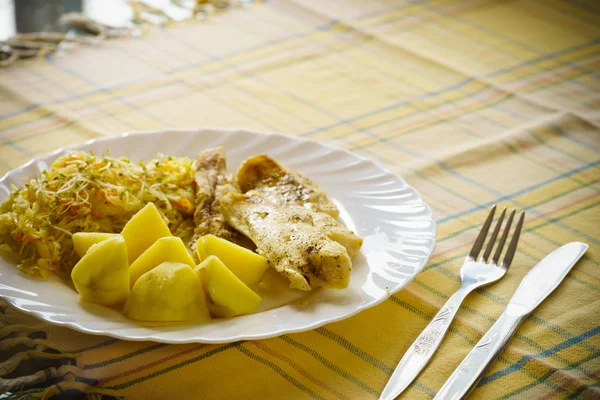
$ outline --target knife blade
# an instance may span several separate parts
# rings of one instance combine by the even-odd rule
[[[438,392],[434,399],[454,400],[466,398],[486,372],[521,324],[538,305],[551,293],[555,290],[575,264],[588,249],[588,245],[580,242],[572,242],[558,248],[544,258],[526,274],[504,311],[495,323],[469,353]]]

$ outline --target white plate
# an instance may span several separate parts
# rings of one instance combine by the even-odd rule
[[[361,254],[355,258],[350,286],[343,290],[316,290],[307,294],[303,292],[291,303],[250,315],[198,325],[145,327],[108,308],[80,303],[76,292],[59,282],[47,282],[27,277],[8,261],[0,258],[0,295],[16,307],[51,323],[66,326],[78,331],[130,340],[148,340],[170,343],[204,342],[219,343],[266,338],[288,333],[304,331],[346,318],[381,302],[400,289],[422,270],[435,245],[435,225],[429,208],[416,191],[401,179],[372,162],[352,153],[294,137],[237,130],[173,130],[132,134],[92,140],[74,148],[103,153],[109,149],[113,156],[125,156],[135,161],[152,159],[159,152],[170,155],[194,157],[203,149],[224,145],[230,171],[234,171],[244,159],[252,155],[267,153],[280,162],[312,179],[322,186],[340,209],[343,222],[365,240]],[[30,161],[23,166],[7,173],[0,181],[0,202],[7,198],[11,184],[21,187],[27,177],[36,176],[56,158],[70,149],[66,148]],[[267,301],[263,308],[272,307],[274,303]]]

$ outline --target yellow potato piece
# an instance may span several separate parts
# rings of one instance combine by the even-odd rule
[[[83,257],[91,246],[95,244],[99,243],[105,240],[119,236],[119,234],[104,233],[96,232],[79,232],[73,234],[72,237],[75,252],[81,257]]]
[[[188,264],[169,262],[165,262],[143,275],[137,280],[125,305],[124,312],[129,318],[146,321],[205,321],[210,319],[208,308],[202,285],[196,274]]]
[[[117,235],[92,246],[79,262],[75,266],[70,274],[75,287],[82,299],[98,304],[109,306],[114,306],[122,304],[126,301],[130,291],[128,255],[125,241],[121,236]]]
[[[210,310],[214,317],[226,317],[243,314],[247,314],[255,310],[260,303],[262,299],[227,268],[224,263],[214,256],[208,256],[201,264],[197,266],[196,271],[208,296],[212,303]]]
[[[228,318],[233,317],[236,315],[233,310],[230,309],[226,307],[217,305],[209,301],[208,306],[210,315],[214,318]]]
[[[236,244],[210,234],[205,235],[198,239],[196,247],[198,256],[200,261],[206,260],[209,256],[217,256],[231,271],[236,276],[244,283],[249,286],[255,286],[261,281],[268,267],[266,259],[262,256]]]
[[[170,230],[162,218],[154,203],[149,203],[134,215],[128,222],[123,229],[121,233],[127,244],[129,255],[129,262],[132,263],[159,238],[171,236]]]
[[[129,267],[130,275],[130,285],[133,286],[139,277],[164,262],[177,262],[186,264],[193,268],[195,263],[185,246],[181,238],[172,236],[160,238],[135,260]]]

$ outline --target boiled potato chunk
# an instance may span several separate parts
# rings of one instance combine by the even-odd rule
[[[75,252],[81,257],[83,257],[91,246],[95,244],[99,243],[105,240],[119,236],[119,234],[104,233],[94,232],[79,232],[73,234],[72,237]]]
[[[158,239],[164,237],[171,236],[170,230],[162,218],[157,208],[153,203],[149,203],[134,215],[126,224],[121,233],[127,244],[129,255],[129,262],[132,263],[147,249]]]
[[[215,304],[209,301],[208,305],[210,316],[214,318],[226,318],[233,317],[236,315],[233,310],[230,309],[226,307]]]
[[[166,237],[160,238],[138,257],[129,267],[130,275],[130,284],[132,287],[140,276],[166,261],[183,263],[195,268],[195,263],[185,246],[182,240],[178,237]]]
[[[229,269],[236,276],[244,283],[249,286],[253,286],[259,283],[262,279],[268,267],[266,259],[262,256],[236,244],[210,234],[201,237],[197,242],[196,249],[200,262],[206,259],[210,256],[217,256]]]
[[[250,313],[260,304],[261,298],[229,270],[223,262],[218,258],[214,256],[209,256],[198,266],[196,270],[204,288],[213,305],[210,309],[215,317],[227,317],[237,315]]]
[[[144,274],[137,280],[125,305],[124,312],[128,317],[136,320],[151,321],[204,321],[210,319],[207,305],[202,285],[196,274],[189,265],[183,263],[165,262]]]
[[[128,254],[125,239],[118,235],[93,245],[75,266],[70,274],[75,287],[82,299],[98,304],[109,306],[115,306],[125,303],[130,292]]]

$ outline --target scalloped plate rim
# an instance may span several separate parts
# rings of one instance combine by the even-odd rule
[[[247,335],[242,334],[219,339],[187,338],[174,338],[158,337],[171,332],[159,331],[155,334],[147,335],[134,335],[120,334],[114,331],[89,328],[82,326],[76,321],[59,321],[51,319],[42,312],[29,309],[20,305],[10,297],[0,292],[0,297],[16,308],[43,321],[55,325],[69,328],[82,333],[131,341],[151,341],[174,344],[198,343],[217,344],[229,343],[244,340],[260,340],[279,336],[284,334],[304,332],[318,328],[330,323],[337,322],[354,316],[364,310],[380,304],[398,292],[423,270],[434,250],[437,243],[437,224],[433,218],[430,206],[422,198],[417,189],[410,185],[400,176],[388,170],[377,162],[349,150],[301,137],[274,132],[267,132],[241,128],[234,128],[204,127],[202,128],[170,128],[155,130],[128,131],[118,135],[97,137],[78,144],[62,147],[48,153],[33,158],[21,165],[5,173],[0,179],[0,185],[11,176],[20,172],[39,160],[49,158],[70,150],[81,149],[99,142],[109,141],[116,141],[133,136],[149,136],[157,134],[172,133],[188,134],[206,131],[217,131],[230,133],[243,132],[267,137],[272,136],[279,137],[299,142],[310,142],[334,152],[340,152],[367,163],[398,181],[416,197],[415,204],[419,204],[425,208],[428,220],[431,224],[430,234],[421,236],[431,240],[426,256],[412,274],[401,284],[387,291],[383,296],[368,302],[364,302],[345,314],[330,318],[318,320],[312,323],[294,328],[272,330],[263,334]]]

